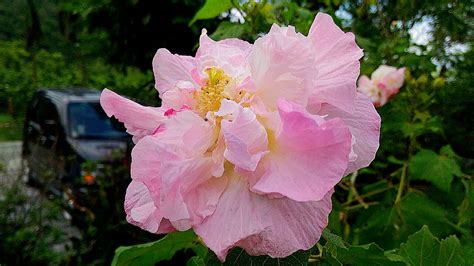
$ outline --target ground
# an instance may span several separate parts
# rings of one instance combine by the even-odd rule
[[[42,206],[37,204],[36,204],[41,197],[44,201],[49,199],[39,193],[37,189],[27,186],[22,173],[22,164],[21,153],[22,141],[9,141],[7,142],[0,142],[0,201],[5,199],[3,192],[10,187],[19,183],[23,191],[29,197],[30,202],[25,203],[31,206]],[[56,220],[50,221],[55,227],[59,228],[66,237],[66,239],[76,238],[80,239],[81,237],[78,229],[70,225],[67,212],[62,214]],[[71,246],[70,240],[63,243],[56,244],[51,248],[57,251],[61,251],[66,249],[66,246]],[[17,206],[20,208],[26,206]],[[25,209],[29,209],[27,205]]]

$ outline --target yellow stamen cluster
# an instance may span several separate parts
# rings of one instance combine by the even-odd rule
[[[209,68],[205,70],[208,76],[206,83],[196,95],[197,101],[197,110],[205,115],[209,111],[218,111],[220,107],[222,99],[226,98],[224,91],[226,87],[230,81],[230,77],[226,75],[222,69],[218,68]]]

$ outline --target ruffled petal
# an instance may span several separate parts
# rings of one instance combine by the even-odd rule
[[[214,251],[220,260],[224,261],[228,251],[233,247],[238,246],[244,248],[250,255],[268,255],[279,258],[288,256],[294,252],[301,249],[308,250],[319,240],[323,229],[327,226],[328,216],[331,210],[331,191],[326,194],[321,201],[300,203],[287,198],[271,199],[266,196],[253,193],[249,190],[249,186],[246,180],[230,172],[228,185],[221,197],[214,213],[206,219],[199,225],[195,226],[195,231],[203,240],[210,249]]]
[[[202,183],[211,178],[212,162],[211,158],[200,158],[171,161],[162,163],[159,174],[161,183],[160,194],[160,208],[163,216],[170,220],[174,227],[182,231],[191,228],[193,221],[193,216],[192,212],[197,211],[201,214],[204,211],[216,205],[219,193],[213,200],[209,199],[211,201],[210,206],[199,204],[193,206],[199,209],[197,210],[190,209],[184,200],[185,195]],[[209,196],[207,188],[204,186],[204,196]],[[201,221],[194,219],[196,223]],[[194,199],[191,197],[191,201]]]
[[[359,59],[363,56],[363,51],[356,45],[354,34],[350,33],[345,33],[337,26],[329,15],[322,13],[318,13],[309,31],[308,38],[313,41],[316,54],[315,60],[317,72],[317,77],[311,94],[311,98],[322,103],[328,103],[341,109],[349,112],[353,112],[356,93],[356,80],[359,75],[360,67]]]
[[[224,153],[224,157],[237,167],[250,171],[254,171],[255,170],[260,159],[267,153],[268,145],[268,140],[265,128],[257,121],[256,116],[249,108],[244,108],[241,107],[235,112],[233,121],[223,120],[222,123],[222,131],[225,139],[226,149]]]
[[[217,67],[223,69],[226,74],[240,81],[249,76],[249,69],[246,58],[250,48],[242,41],[238,41],[234,39],[223,41],[214,41],[207,36],[207,31],[203,29],[200,39],[200,43],[196,55],[196,59],[198,62],[200,74],[204,74],[204,69],[211,67]]]
[[[313,46],[310,40],[295,31],[294,27],[282,28],[274,24],[269,33],[263,37],[257,39],[249,56],[249,60],[251,71],[251,76],[256,89],[256,94],[271,111],[276,110],[277,102],[279,98],[287,99],[302,105],[306,105],[316,71],[314,62],[315,56]]]
[[[121,122],[123,123],[127,129],[127,133],[133,135],[133,141],[136,143],[145,136],[153,134],[164,121],[165,117],[161,108],[149,107],[142,106],[111,91],[107,89],[104,89],[101,94],[100,101],[101,106],[109,117],[114,116]]]
[[[274,258],[282,258],[287,257],[298,250],[307,250],[313,247],[319,240],[328,223],[328,217],[332,207],[331,196],[334,190],[330,190],[320,201],[302,202],[297,202],[287,198],[273,199],[267,199],[266,202],[271,210],[266,217],[270,226],[267,227],[265,231],[241,240],[235,245],[244,248],[247,253],[253,256],[263,255],[267,255]]]
[[[252,190],[259,193],[283,195],[296,201],[314,201],[321,200],[341,179],[347,167],[351,145],[351,135],[349,130],[342,120],[337,118],[326,121],[321,117],[309,114],[304,108],[285,101],[280,101],[278,107],[281,120],[281,129],[276,137],[275,144],[270,147],[270,153],[263,159],[256,172],[247,173],[253,185]]]
[[[148,189],[142,182],[136,181],[132,181],[129,185],[126,192],[124,207],[126,214],[126,218],[128,222],[152,233],[167,233],[175,230],[166,219],[165,220],[151,197]]]
[[[216,205],[220,195],[225,187],[225,182],[212,177],[212,172],[214,163],[211,157],[205,157],[201,156],[189,157],[188,152],[184,150],[183,144],[167,143],[156,137],[145,137],[135,146],[132,152],[132,178],[136,181],[142,182],[147,188],[149,192],[149,196],[156,206],[159,206],[161,216],[169,221],[172,227],[182,231],[190,228],[193,224],[200,223],[204,218],[212,213]]]
[[[153,69],[155,80],[155,86],[161,97],[163,93],[175,87],[178,83],[183,82],[188,82],[192,84],[197,87],[197,85],[193,78],[192,74],[196,67],[196,62],[195,58],[188,56],[183,56],[172,54],[166,49],[160,48],[156,53],[153,59]]]
[[[162,108],[166,110],[172,108],[170,109],[179,110],[185,108],[194,109],[196,105],[196,100],[194,96],[194,92],[195,92],[194,88],[192,84],[188,82],[181,82],[183,83],[178,83],[176,87],[166,91],[161,95],[162,103]]]
[[[327,115],[327,119],[336,118],[341,118],[349,128],[354,139],[353,151],[357,156],[355,161],[350,161],[345,174],[348,174],[369,165],[374,159],[379,146],[379,142],[381,119],[370,99],[358,92],[356,99],[355,110],[353,113],[348,113],[330,105],[326,104],[322,106],[321,111],[317,114],[322,115]]]
[[[211,144],[215,142],[215,138],[213,134],[213,130],[210,124],[203,119],[197,114],[190,110],[182,110],[169,118],[164,122],[162,131],[155,136],[163,143],[177,145],[183,148],[185,150],[189,157],[202,154],[208,149]]]
[[[249,42],[235,38],[228,38],[230,39],[226,39],[219,41],[223,44],[236,47],[242,50],[245,54],[246,56],[251,50],[252,44],[249,43]]]
[[[267,199],[249,191],[248,183],[241,178],[231,173],[227,173],[222,178],[229,178],[228,183],[220,198],[214,213],[202,222],[194,227],[194,231],[202,238],[208,248],[214,251],[221,261],[225,260],[226,255],[229,249],[236,245],[237,242],[250,236],[264,231],[269,225],[264,216],[271,212],[264,202]]]

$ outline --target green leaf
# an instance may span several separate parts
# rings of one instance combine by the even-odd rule
[[[186,266],[204,266],[206,265],[204,259],[198,256],[193,256],[195,257],[190,258],[187,262]]]
[[[438,257],[437,264],[438,265],[464,265],[464,260],[461,254],[462,251],[460,242],[457,238],[456,236],[449,236],[449,237],[441,241],[441,244]]]
[[[384,250],[374,243],[370,243],[365,245],[353,246],[348,245],[347,248],[338,248],[335,250],[330,251],[330,248],[328,251],[335,260],[344,265],[404,265],[399,262],[393,261],[388,258],[385,254]]]
[[[401,245],[398,254],[404,258],[406,262],[410,265],[435,265],[437,258],[437,254],[440,245],[436,238],[432,235],[427,226],[423,226],[421,230],[409,237],[407,242]]]
[[[231,22],[225,21],[220,23],[218,27],[210,36],[212,39],[216,40],[220,40],[228,38],[240,38],[245,34],[248,32],[249,28],[248,24],[233,23]]]
[[[233,248],[228,254],[224,263],[220,262],[215,254],[211,252],[208,255],[206,265],[210,266],[219,265],[260,265],[273,266],[271,265],[280,266],[290,266],[297,265],[295,266],[307,265],[310,253],[310,251],[298,251],[287,257],[278,259],[279,258],[272,258],[268,256],[251,256],[246,253],[243,249],[239,248]]]
[[[326,244],[324,246],[325,255],[322,260],[330,264],[371,265],[398,265],[399,263],[389,260],[386,256],[384,250],[374,243],[358,246],[346,244],[340,236],[333,234],[327,229],[323,231],[322,237],[326,240]]]
[[[189,231],[172,233],[155,242],[125,247],[120,247],[116,249],[114,258],[112,262],[112,266],[125,265],[154,265],[161,261],[170,260],[177,251],[184,249],[191,249],[198,255],[202,257],[206,256],[207,249],[197,242],[197,237],[190,229]]]
[[[322,234],[322,236],[327,242],[326,241],[326,246],[333,246],[337,248],[347,249],[347,247],[343,239],[339,236],[331,233],[330,230],[326,229],[325,229]]]
[[[448,235],[454,233],[452,224],[448,219],[446,215],[446,210],[423,194],[412,192],[406,194],[400,203],[399,212],[403,221],[401,229],[407,234],[411,234],[420,228],[424,225],[429,226],[434,233],[438,235]],[[407,235],[401,238],[406,239]]]
[[[459,241],[455,236],[451,236],[440,242],[437,238],[433,236],[427,226],[423,226],[420,230],[409,237],[406,243],[403,243],[398,250],[397,254],[401,256],[405,261],[409,265],[465,265],[465,262],[462,256],[462,249]]]
[[[190,20],[189,26],[193,24],[196,20],[208,19],[213,18],[219,15],[229,9],[232,8],[233,4],[232,4],[231,0],[206,0],[205,4],[200,8],[191,21]]]
[[[409,168],[410,178],[413,180],[424,180],[432,183],[436,187],[442,190],[449,192],[451,183],[453,179],[454,175],[458,176],[462,175],[460,167],[453,158],[443,155],[439,155],[431,150],[422,150],[411,158]]]
[[[394,198],[389,197],[390,203],[386,202],[384,205],[380,204],[363,211],[357,218],[356,223],[352,226],[360,230],[359,235],[359,242],[364,243],[375,242],[383,248],[388,249],[398,248],[400,242],[405,241],[409,236],[417,231],[424,225],[428,225],[434,234],[446,236],[458,232],[464,233],[464,230],[448,219],[454,216],[448,216],[449,212],[439,204],[428,197],[424,194],[415,192],[408,192],[402,199],[399,205],[392,206],[388,205],[393,203]]]

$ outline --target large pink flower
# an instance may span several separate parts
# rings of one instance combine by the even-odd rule
[[[388,99],[399,92],[400,87],[403,85],[404,79],[405,68],[398,69],[394,67],[383,65],[381,65],[373,72],[370,79],[364,75],[361,76],[358,82],[358,86],[357,90],[370,98],[376,107],[382,106],[387,103]]]
[[[300,249],[307,250],[317,242],[328,222],[333,188],[343,176],[369,164],[374,158],[379,142],[380,118],[369,99],[355,91],[362,51],[356,44],[353,34],[341,31],[327,14],[318,13],[307,37],[295,31],[294,27],[273,26],[268,34],[258,39],[253,45],[239,39],[229,39],[217,42],[210,39],[203,30],[200,40],[200,46],[195,57],[175,55],[164,49],[159,49],[153,61],[157,89],[163,101],[161,108],[142,107],[108,90],[102,92],[101,103],[108,115],[114,115],[124,123],[136,144],[132,153],[132,182],[127,190],[125,208],[129,222],[153,233],[163,233],[192,228],[222,261],[230,249],[238,245],[252,255],[269,255],[273,257],[285,257]]]

